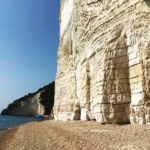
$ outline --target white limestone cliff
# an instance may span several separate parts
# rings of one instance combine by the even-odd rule
[[[54,114],[55,120],[74,120],[78,119],[85,120],[95,120],[101,123],[127,123],[150,124],[150,1],[140,0],[65,0],[61,0],[60,21],[60,42],[58,52],[58,65],[56,79]]]
[[[40,96],[42,91],[41,91],[36,94],[30,97],[25,100],[19,101],[15,101],[12,105],[11,103],[11,107],[9,107],[3,110],[1,114],[4,115],[8,115],[23,116],[34,116],[34,117],[38,114],[39,114],[43,115],[45,111],[45,110],[44,106],[40,104]]]

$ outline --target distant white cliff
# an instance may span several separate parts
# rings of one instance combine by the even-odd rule
[[[43,91],[41,91],[36,94],[32,96],[27,98],[27,99],[19,101],[15,101],[11,104],[7,107],[9,108],[4,109],[1,114],[4,115],[9,115],[24,116],[36,116],[37,114],[41,114],[43,115],[45,111],[44,106],[40,104],[40,96]]]
[[[24,116],[36,116],[38,114],[45,115],[49,115],[52,109],[54,104],[55,86],[55,81],[54,81],[50,83],[49,84],[44,86],[37,91],[33,93],[29,93],[29,94],[22,97],[14,101],[10,104],[9,103],[8,107],[1,112],[2,115],[7,115]]]

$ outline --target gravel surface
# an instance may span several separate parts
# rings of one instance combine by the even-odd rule
[[[150,150],[150,126],[146,125],[102,125],[96,122],[92,121],[69,121],[65,122],[59,121],[55,122],[54,120],[47,120],[49,121],[36,122],[28,123],[14,128],[7,131],[0,136],[0,150],[60,150],[58,149],[65,150]]]

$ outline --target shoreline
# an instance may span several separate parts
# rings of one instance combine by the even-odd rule
[[[7,148],[8,143],[10,143],[10,142],[14,137],[14,136],[16,133],[19,127],[19,126],[15,127],[14,127],[9,130],[9,129],[0,134],[0,150],[2,150],[6,149],[7,150],[8,149],[9,150],[9,148]]]
[[[48,120],[44,121],[27,123],[23,124],[6,131],[0,135],[0,150],[22,149],[23,150],[29,149],[32,150],[41,150],[39,149],[49,150],[53,149],[72,150],[72,149],[77,150],[81,149],[86,150],[122,150],[127,149],[138,150],[145,150],[150,149],[150,126],[146,125],[130,125],[132,124],[125,125],[118,125],[114,124],[108,125],[102,125],[96,122],[92,121],[61,121]]]
[[[0,129],[0,135],[8,130],[9,130],[9,128],[7,129]]]
[[[20,125],[23,124],[30,122],[34,122],[39,120],[38,119],[32,116],[33,117],[21,116],[7,115],[0,115],[0,123],[1,121],[0,126],[0,135],[10,129]]]
[[[44,120],[40,119],[42,118],[38,119],[38,117],[36,121],[35,121],[24,123],[14,126],[11,126],[7,128],[1,129],[0,130],[0,135],[6,132],[6,131],[10,131],[8,130],[12,129],[16,127],[19,127],[21,125],[28,124],[26,123],[39,122],[44,121],[47,119]],[[55,118],[50,118],[48,119],[46,120],[53,120]],[[30,118],[34,118],[36,117],[32,117]]]
[[[6,132],[16,127],[18,127],[23,124],[19,124],[21,125],[12,126],[8,128],[0,129],[0,136]],[[25,124],[26,124],[26,123],[25,122]]]

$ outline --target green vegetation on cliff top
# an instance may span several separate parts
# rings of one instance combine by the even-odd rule
[[[41,98],[40,102],[43,106],[44,104],[45,109],[45,113],[43,114],[49,115],[51,111],[54,104],[55,87],[55,81],[51,82],[53,83],[50,83],[47,85],[39,89],[37,89],[39,90],[33,93],[28,93],[28,95],[26,95],[14,101],[10,104],[9,104],[7,108],[2,111],[1,114],[7,114],[7,111],[11,110],[16,107],[20,106],[20,102],[22,101],[26,101],[28,98],[32,97],[39,92],[43,91],[40,96],[40,100]]]
[[[53,82],[43,87],[44,88],[44,92],[42,92],[40,96],[41,100],[40,102],[43,106],[44,104],[45,110],[45,114],[50,114],[51,111],[53,107],[54,103],[55,88],[55,83],[53,80]]]

